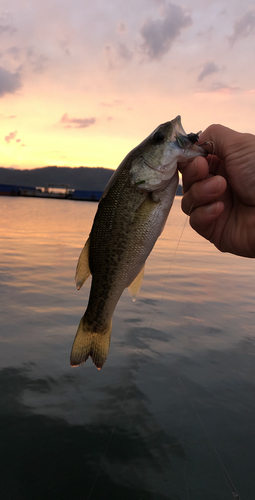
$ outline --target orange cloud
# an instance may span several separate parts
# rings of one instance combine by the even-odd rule
[[[69,118],[68,114],[66,113],[61,117],[60,122],[61,123],[65,124],[65,128],[86,128],[92,125],[96,122],[96,119],[94,117],[88,118]]]

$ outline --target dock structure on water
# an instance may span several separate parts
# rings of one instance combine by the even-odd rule
[[[84,190],[70,189],[69,185],[61,184],[49,184],[45,187],[21,186],[5,184],[0,184],[0,195],[5,196],[20,196],[38,198],[68,199],[72,200],[83,201],[99,201],[104,191],[96,191]]]
[[[49,184],[45,187],[39,187],[23,186],[4,184],[0,184],[0,196],[20,196],[40,198],[67,199],[79,201],[98,201],[102,198],[103,191],[82,190],[69,188],[69,185],[63,184]],[[177,189],[176,196],[182,196],[182,187],[180,184]]]

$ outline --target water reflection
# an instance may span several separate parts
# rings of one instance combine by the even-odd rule
[[[79,394],[74,411],[86,411],[85,406],[91,405],[92,400],[86,386],[74,376],[35,378],[37,369],[35,364],[28,364],[20,368],[7,368],[0,371],[1,405],[0,419],[2,453],[1,466],[1,499],[47,498],[88,498],[92,488],[91,499],[114,498],[154,499],[195,497],[202,500],[205,496],[209,500],[231,498],[222,473],[206,441],[205,436],[190,404],[190,398],[205,423],[217,450],[231,474],[236,478],[235,484],[245,492],[250,500],[253,486],[252,473],[253,462],[244,461],[251,437],[239,423],[243,418],[250,429],[254,429],[254,419],[248,407],[254,408],[254,385],[247,390],[247,382],[255,371],[253,359],[255,352],[255,344],[246,343],[234,351],[228,352],[214,351],[201,358],[191,360],[182,356],[172,357],[171,362],[159,363],[146,355],[142,360],[137,356],[132,357],[124,372],[111,373],[109,378],[115,381],[112,385],[103,380],[97,391],[97,401],[93,402],[94,416],[85,423],[72,424],[64,417],[69,398],[66,388]],[[43,414],[56,395],[59,399],[58,417]],[[235,369],[241,351],[246,361],[246,371],[241,381]],[[228,379],[222,382],[222,366],[227,366]],[[34,402],[39,399],[43,405],[39,411]],[[218,374],[218,387],[214,375],[216,366]],[[201,374],[205,373],[207,365],[207,377],[201,381]],[[241,403],[238,398],[242,392],[243,396]],[[236,388],[233,392],[233,376]],[[229,394],[226,402],[226,390]]]
[[[158,330],[154,328],[147,327],[135,327],[133,328],[129,328],[126,333],[125,340],[119,343],[119,345],[124,346],[133,346],[137,349],[149,349],[153,352],[158,352],[158,349],[152,348],[160,342],[168,343],[173,336],[170,332],[166,333],[161,330]]]
[[[20,369],[8,368],[0,372],[0,381],[2,401],[0,422],[2,431],[1,439],[4,462],[1,466],[1,498],[10,500],[12,498],[27,498],[48,499],[77,497],[86,498],[93,487],[93,498],[119,498],[150,499],[155,498],[148,487],[143,486],[147,482],[156,483],[161,480],[165,462],[169,459],[169,455],[176,457],[184,457],[183,446],[163,431],[151,417],[150,413],[144,404],[142,393],[134,386],[130,385],[123,414],[119,416],[117,423],[114,422],[119,412],[119,398],[123,391],[123,386],[114,389],[106,388],[103,401],[98,406],[98,411],[104,414],[103,422],[99,417],[95,423],[71,426],[64,419],[34,414],[28,406],[21,401],[24,389],[43,394],[49,392],[53,381],[37,380],[32,381],[29,376],[29,369],[25,367]],[[93,486],[101,459],[104,459],[95,486]],[[168,498],[164,494],[157,493],[157,499]],[[135,426],[131,418],[135,416]],[[110,434],[114,425],[114,433]]]
[[[90,227],[96,205],[54,200],[1,199],[4,208],[0,236],[1,349],[0,354],[0,426],[1,432],[0,488],[2,500],[57,499],[75,498],[90,500],[106,498],[117,499],[231,500],[232,496],[216,458],[210,447],[193,407],[199,415],[242,498],[254,499],[253,469],[255,442],[255,407],[254,262],[219,254],[207,243],[201,240],[187,227],[175,258],[171,260],[179,238],[183,220],[177,199],[165,230],[146,266],[144,284],[134,304],[125,291],[115,311],[111,348],[106,367],[99,373],[88,359],[87,365],[73,371],[69,366],[69,354],[78,319],[85,308],[90,284],[78,293],[74,285],[74,271],[79,253]]]

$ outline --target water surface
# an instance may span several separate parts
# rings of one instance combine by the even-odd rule
[[[1,197],[0,258],[1,329],[0,374],[1,395],[0,418],[1,447],[0,470],[1,500],[129,499],[140,500],[231,500],[233,489],[227,480],[219,463],[220,458],[242,500],[255,499],[254,475],[255,425],[255,339],[254,331],[255,277],[255,261],[221,253],[200,237],[186,224],[181,237],[186,218],[180,208],[180,197],[176,199],[164,231],[147,262],[144,281],[137,301],[133,303],[126,290],[116,308],[109,356],[102,370],[98,371],[90,360],[77,369],[69,366],[70,350],[79,321],[85,309],[90,287],[89,279],[79,293],[73,284],[77,259],[90,230],[97,203]]]

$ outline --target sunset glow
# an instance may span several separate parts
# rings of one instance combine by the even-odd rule
[[[2,0],[0,14],[0,35],[1,43],[0,66],[0,167],[32,168],[47,165],[70,166],[102,166],[115,169],[126,154],[160,124],[180,114],[186,132],[197,132],[216,122],[238,130],[255,133],[254,117],[255,111],[254,67],[255,10],[247,0],[238,4],[225,0],[221,2],[195,0],[191,3],[173,4],[166,0],[114,1],[109,3],[98,0],[94,2],[55,0],[50,1]]]

